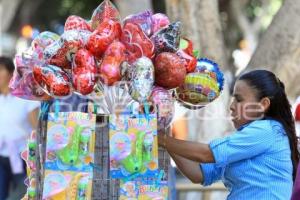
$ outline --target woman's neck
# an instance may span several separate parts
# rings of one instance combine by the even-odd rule
[[[8,86],[0,88],[0,94],[5,95],[5,96],[9,94],[10,90]]]

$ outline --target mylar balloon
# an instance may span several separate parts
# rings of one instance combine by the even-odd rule
[[[94,11],[91,18],[91,27],[94,31],[105,19],[109,19],[118,22],[120,22],[120,15],[118,11],[112,3],[108,0],[104,0]]]
[[[104,54],[102,62],[100,66],[100,73],[101,81],[105,84],[109,85],[110,86],[114,84],[116,82],[121,80],[120,66],[121,64],[125,59],[125,52],[126,48],[125,47],[122,43],[118,41],[114,41],[107,49]]]
[[[174,103],[172,96],[169,91],[161,87],[154,87],[154,89],[153,89],[150,97],[150,101],[157,107],[158,119],[158,130],[163,129],[169,126],[173,118],[175,110]]]
[[[155,53],[158,54],[162,52],[176,52],[178,49],[179,48],[180,36],[181,30],[180,32],[181,24],[180,22],[176,22],[169,24],[167,27],[163,28],[152,36],[151,39],[154,45],[155,49]]]
[[[52,96],[59,96],[57,97],[65,96],[69,95],[71,91],[70,80],[70,79],[66,72],[65,72],[60,68],[56,66],[52,65],[48,65],[44,66],[36,65],[33,69],[33,73],[35,81],[41,86],[46,93],[51,95]]]
[[[178,56],[174,53],[164,52],[156,56],[155,61],[155,83],[158,85],[167,89],[170,89],[178,87],[184,83],[184,81],[186,74],[185,62]]]
[[[128,56],[127,60],[131,63],[135,61],[136,59],[144,56],[149,58],[153,58],[154,54],[154,47],[152,42],[151,41],[143,31],[139,25],[133,23],[127,22],[129,23],[126,23],[123,29],[123,31],[121,39],[122,42],[125,46],[127,50]]]
[[[151,93],[154,82],[154,69],[152,61],[149,58],[145,57],[141,57],[136,60],[132,65],[127,65],[127,75],[129,82],[129,92],[132,98],[137,101],[141,103],[143,103],[147,100]]]
[[[112,20],[106,19],[108,20],[104,20],[92,34],[89,39],[87,45],[87,49],[91,51],[91,52],[95,57],[100,58],[111,43],[115,40],[120,38],[121,34],[121,26],[119,22],[116,22]]]
[[[152,12],[148,10],[137,14],[131,15],[130,15],[124,19],[124,24],[129,23],[129,22],[132,23],[139,25],[143,31],[147,36],[149,36],[151,35],[152,17]]]
[[[96,62],[94,57],[88,50],[84,49],[80,49],[75,55],[73,62],[72,69],[72,79],[73,85],[75,90],[81,94],[84,95],[90,94],[93,90],[97,80],[97,67]]]
[[[91,29],[89,25],[84,19],[80,17],[75,15],[72,15],[68,17],[65,23],[64,30],[64,31],[73,30],[84,30],[91,31]]]
[[[152,28],[152,34],[156,33],[156,32],[170,24],[170,22],[169,18],[165,15],[161,13],[157,13],[153,15],[152,16],[152,25],[151,30]]]

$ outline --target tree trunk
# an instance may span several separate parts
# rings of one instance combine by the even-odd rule
[[[131,14],[133,14],[147,10],[151,10],[152,9],[151,0],[114,0],[114,2],[117,6],[122,18],[123,18]]]
[[[274,18],[271,24],[267,30],[263,35],[254,54],[249,63],[247,70],[262,68],[269,70],[275,73],[285,84],[287,93],[290,97],[294,98],[300,94],[300,86],[299,82],[300,68],[300,21],[300,1],[289,0],[285,0],[282,6]]]
[[[200,50],[201,57],[206,57],[217,62],[226,75],[227,83],[230,82],[232,71],[229,66],[228,63],[220,19],[217,0],[166,0],[167,15],[168,15],[171,21],[178,20],[182,22],[183,35],[192,40],[195,48]],[[208,142],[213,139],[222,136],[231,129],[231,126],[228,119],[228,108],[229,94],[228,83],[224,89],[221,96],[217,100],[206,107],[197,111],[188,111],[189,131],[189,139],[196,140],[203,142]]]

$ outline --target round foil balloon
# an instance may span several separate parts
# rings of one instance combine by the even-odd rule
[[[211,76],[216,79],[219,87],[220,92],[222,89],[223,91],[224,80],[224,76],[220,69],[219,68],[218,64],[213,61],[206,58],[200,58],[202,59],[198,59],[196,67],[195,72],[200,72],[209,74]]]
[[[152,62],[149,58],[145,57],[142,57],[138,59],[131,65],[127,65],[126,71],[129,83],[129,92],[132,98],[137,101],[141,103],[143,103],[148,100],[149,95],[150,96],[151,92],[154,82],[154,67]]]
[[[160,130],[165,128],[169,126],[171,122],[174,115],[175,110],[174,103],[172,96],[169,91],[161,87],[155,87],[152,91],[150,98],[150,101],[156,106],[158,115],[158,129]]]
[[[224,80],[222,72],[218,69],[217,65],[213,62],[208,60],[200,60],[197,66],[195,72],[188,74],[185,78],[184,84],[180,87],[176,89],[175,94],[176,99],[180,102],[186,107],[192,109],[198,109],[202,107],[216,99],[220,94],[223,88],[223,84]],[[196,70],[199,66],[198,71]]]
[[[97,72],[97,67],[96,62],[94,57],[88,50],[84,49],[80,49],[75,55],[73,62],[72,71],[72,79],[73,85],[75,90],[81,94],[85,95],[90,94],[93,90],[97,80],[96,78]]]
[[[178,56],[176,54],[167,52],[164,52],[156,56],[155,61],[155,83],[158,85],[167,89],[170,89],[178,87],[184,83],[184,81],[186,74],[185,62]]]

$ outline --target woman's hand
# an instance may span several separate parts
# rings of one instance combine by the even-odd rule
[[[169,136],[168,129],[161,129],[163,130],[158,130],[158,145],[161,147],[166,148],[166,142]]]

